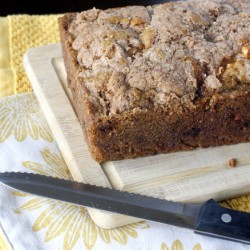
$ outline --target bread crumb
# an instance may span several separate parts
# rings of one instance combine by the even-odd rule
[[[233,159],[230,159],[228,163],[230,167],[235,167],[236,165],[236,160],[232,158]]]

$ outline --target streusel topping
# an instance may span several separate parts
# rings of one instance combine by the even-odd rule
[[[104,10],[93,9],[79,13],[71,24],[69,30],[73,37],[73,47],[77,52],[77,61],[83,67],[79,74],[90,93],[89,99],[94,105],[100,115],[112,115],[126,110],[145,109],[164,107],[176,110],[191,109],[198,95],[202,90],[213,93],[229,89],[233,89],[242,84],[250,84],[250,0],[190,0],[188,1],[144,7],[140,6],[133,6],[121,8]]]

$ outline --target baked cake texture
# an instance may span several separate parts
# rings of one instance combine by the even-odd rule
[[[130,6],[122,8],[101,10],[95,8],[79,13],[70,13],[59,19],[59,23],[63,53],[69,85],[72,92],[75,109],[93,157],[98,162],[143,156],[192,149],[196,147],[206,147],[237,143],[250,141],[250,0],[189,0],[145,7],[141,6]]]

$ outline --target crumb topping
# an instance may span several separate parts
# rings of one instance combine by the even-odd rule
[[[104,10],[93,9],[79,13],[70,25],[69,30],[73,38],[73,47],[77,52],[77,60],[82,69],[79,74],[90,93],[89,101],[93,103],[99,115],[111,115],[128,110],[138,110],[162,107],[179,111],[193,108],[196,99],[202,90],[208,93],[222,92],[234,89],[242,85],[250,84],[250,0],[189,0],[184,2],[169,3],[147,7],[135,6]]]

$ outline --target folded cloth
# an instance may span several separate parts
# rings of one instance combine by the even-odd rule
[[[11,68],[10,62],[9,43],[9,27],[7,18],[1,17],[0,18],[0,38],[1,36],[0,43],[0,97],[3,96],[12,95],[14,92],[13,81],[14,77],[13,72]]]
[[[20,192],[0,185],[0,227],[4,232],[12,247],[19,250],[36,249],[88,249],[99,250],[135,249],[168,250],[216,250],[243,250],[250,249],[247,245],[207,237],[194,234],[192,230],[185,229],[153,222],[145,221],[110,230],[101,229],[95,225],[84,207],[65,203]],[[25,93],[0,99],[0,172],[11,171],[30,172],[62,178],[72,179],[43,114],[33,93]],[[0,237],[0,249],[6,249],[2,243]]]
[[[39,15],[41,16],[33,15],[8,15],[9,25],[9,30],[10,52],[11,65],[14,72],[15,82],[14,87],[15,93],[27,92],[32,91],[32,89],[27,78],[22,65],[23,55],[29,48],[44,45],[46,44],[59,42],[59,33],[57,21],[60,15]]]

